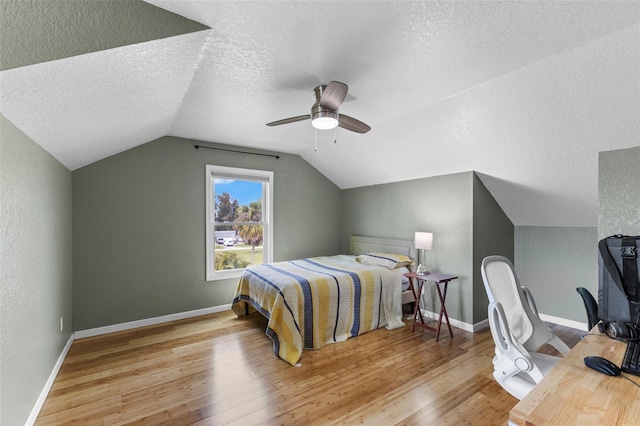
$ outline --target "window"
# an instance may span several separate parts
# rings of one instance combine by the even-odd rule
[[[206,169],[206,277],[208,281],[218,279],[239,277],[242,270],[248,266],[272,261],[272,190],[273,172],[208,165]]]

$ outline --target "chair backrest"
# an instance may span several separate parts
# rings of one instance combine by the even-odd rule
[[[555,335],[538,316],[531,294],[527,295],[520,283],[512,263],[508,258],[501,256],[488,256],[483,261],[481,267],[481,273],[487,294],[490,302],[499,302],[504,310],[512,335],[529,351],[535,351],[542,345],[551,341],[557,342],[558,340]],[[570,350],[562,343],[560,348],[554,344],[564,355]]]
[[[594,298],[591,294],[587,289],[579,286],[576,290],[582,298],[587,313],[588,325],[588,329],[591,330],[595,325],[599,323],[600,319],[598,317],[598,308],[597,303]]]
[[[510,260],[502,256],[489,256],[483,260],[482,265],[481,273],[490,303],[496,301],[500,303],[505,312],[511,333],[519,342],[523,344],[531,338],[534,332],[534,327],[529,315],[527,315],[524,295],[522,292],[520,283]]]

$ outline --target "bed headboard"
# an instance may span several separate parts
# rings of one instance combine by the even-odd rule
[[[369,252],[382,252],[406,255],[413,259],[417,262],[417,251],[414,246],[414,241],[410,240],[394,239],[357,236],[350,236],[350,254],[357,255]],[[410,269],[415,269],[415,264]]]

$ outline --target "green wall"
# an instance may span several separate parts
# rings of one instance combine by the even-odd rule
[[[597,278],[598,274],[597,257],[597,229],[582,227],[547,227],[521,226],[515,228],[515,266],[521,283],[532,291],[539,313],[583,323],[587,322],[586,312],[581,298],[576,291],[576,287],[586,287],[597,299]]]
[[[640,235],[640,146],[631,148],[599,153],[599,184],[598,188],[599,194],[598,238],[601,239],[614,234],[633,235]]]
[[[23,1],[0,1],[0,26],[2,33],[0,40],[0,70],[4,70],[144,42],[208,29],[208,27],[140,0],[128,0],[124,1],[104,0]]]
[[[336,254],[340,251],[341,190],[297,155],[281,154],[281,159],[205,149],[194,149],[199,142],[171,137],[164,137],[154,141],[73,171],[73,240],[74,330],[82,330],[222,305],[230,304],[238,279],[231,279],[206,282],[205,274],[205,164],[211,164],[274,171],[274,261],[319,255]],[[205,144],[230,149],[235,147],[211,144]]]
[[[0,425],[24,424],[70,336],[72,328],[72,251],[71,172],[0,115],[0,282],[0,378]],[[60,333],[60,318],[64,318],[64,330]]]
[[[459,279],[450,284],[446,307],[450,317],[471,325],[486,319],[486,306],[475,306],[478,294],[486,299],[482,282],[475,277],[479,255],[474,255],[474,250],[495,249],[509,257],[513,257],[512,226],[500,208],[473,172],[462,173],[344,190],[343,196],[343,218],[342,251],[348,250],[348,236],[355,235],[407,239],[412,240],[416,231],[432,232],[434,236],[433,250],[424,252],[429,270],[459,275]],[[434,311],[440,308],[438,304],[433,304],[427,308]],[[429,296],[430,302],[437,299],[433,290]],[[473,238],[483,238],[482,242],[475,243]],[[475,219],[474,209],[479,209]]]
[[[484,258],[491,255],[501,255],[513,260],[514,254],[514,226],[497,202],[478,177],[474,173],[473,198],[473,316],[473,323],[475,324],[488,318],[488,306],[489,302],[481,275],[481,263]]]
[[[587,322],[586,313],[581,299],[575,290],[576,287],[586,287],[597,299],[598,285],[597,242],[604,237],[615,234],[640,235],[640,151],[640,147],[624,149],[599,153],[598,192],[599,200],[598,227],[543,227],[539,226],[515,227],[515,265],[522,284],[530,288],[534,295],[539,311],[544,314],[583,323]]]

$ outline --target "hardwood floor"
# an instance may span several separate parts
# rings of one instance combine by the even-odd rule
[[[504,425],[517,400],[501,389],[492,377],[493,342],[488,328],[475,334],[455,329],[453,340],[446,335],[437,342],[429,331],[411,331],[410,327],[389,331],[383,328],[315,351],[304,351],[299,369],[275,357],[270,339],[264,334],[266,321],[259,313],[238,319],[231,311],[74,341],[35,425],[100,424],[240,425],[263,424],[373,424],[377,425],[450,424]],[[555,326],[556,333],[572,347],[584,332]],[[545,351],[553,354],[554,349],[549,347]]]

